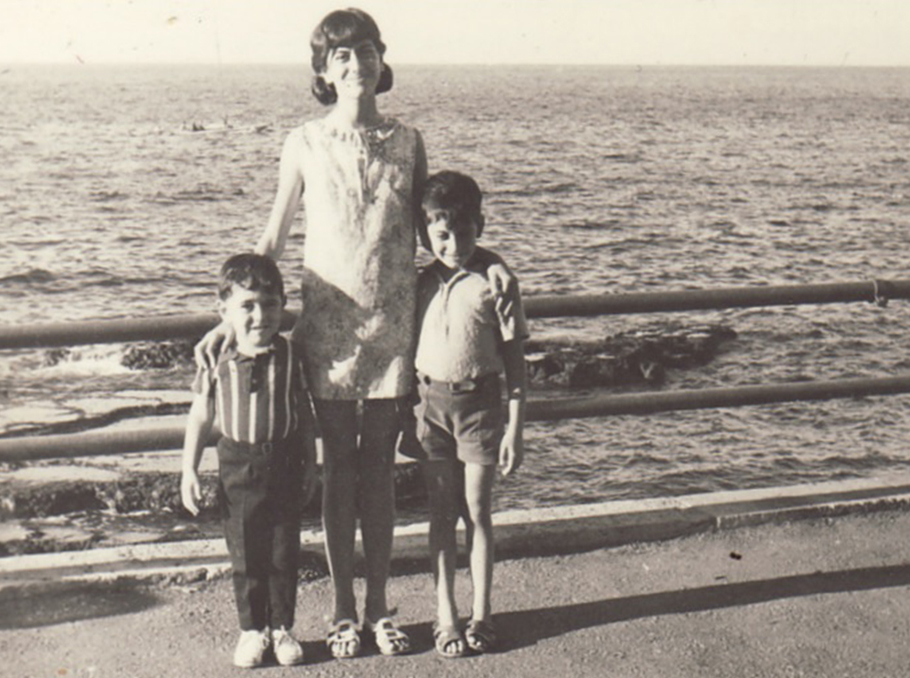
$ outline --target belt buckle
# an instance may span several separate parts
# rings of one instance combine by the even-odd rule
[[[271,455],[273,452],[273,444],[271,441],[267,441],[260,444],[260,449],[263,454]]]
[[[456,382],[450,382],[449,387],[450,391],[456,394],[469,393],[477,390],[477,381],[473,379],[467,379]]]

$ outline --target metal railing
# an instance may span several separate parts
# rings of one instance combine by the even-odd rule
[[[889,299],[910,300],[910,280],[780,286],[600,295],[544,296],[527,298],[524,305],[529,318],[687,311],[781,305],[844,303],[863,301],[883,304]],[[738,387],[558,398],[528,402],[527,421],[545,421],[569,418],[596,417],[726,407],[910,393],[910,374],[884,378],[864,378]],[[201,314],[125,320],[102,320],[0,328],[0,349],[40,348],[85,344],[196,338],[217,323],[217,315]],[[178,427],[151,430],[98,432],[0,439],[0,462],[18,461],[170,450],[182,447],[183,429]],[[289,330],[296,316],[287,311],[281,327]],[[208,444],[214,444],[218,434],[213,434]]]

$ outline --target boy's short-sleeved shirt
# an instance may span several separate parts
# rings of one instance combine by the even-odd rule
[[[193,392],[214,399],[222,434],[238,442],[254,443],[273,442],[286,438],[300,426],[299,414],[302,407],[308,407],[307,400],[308,396],[300,349],[285,337],[277,334],[267,351],[254,356],[242,354],[232,347],[223,351],[214,369],[200,368],[193,383]]]
[[[528,337],[527,323],[520,300],[515,304],[510,318],[504,318],[496,311],[495,302],[486,273],[486,266],[469,264],[467,268],[456,272],[447,281],[442,274],[442,264],[434,262],[421,270],[418,279],[418,340],[415,362],[416,369],[431,379],[441,381],[456,382],[502,372],[503,364],[501,353],[502,343]]]

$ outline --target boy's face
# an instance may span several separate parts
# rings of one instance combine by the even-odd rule
[[[284,298],[279,294],[262,290],[250,290],[234,283],[231,289],[231,293],[225,300],[219,300],[218,306],[221,317],[231,325],[235,333],[238,348],[243,352],[255,352],[268,346],[279,330],[282,313],[285,303]]]
[[[449,209],[442,209],[432,201],[424,203],[423,208],[427,226],[427,234],[431,250],[435,258],[450,269],[461,269],[467,264],[475,252],[478,235],[483,223],[483,216],[460,213]]]

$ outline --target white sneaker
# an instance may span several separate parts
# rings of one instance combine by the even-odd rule
[[[301,644],[283,627],[271,631],[271,640],[274,654],[277,662],[283,666],[289,666],[302,663],[304,659],[304,652]]]
[[[243,668],[252,668],[260,666],[263,664],[265,653],[269,648],[271,643],[268,629],[263,631],[253,630],[242,631],[234,652],[233,658],[233,662],[235,666]]]

